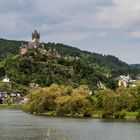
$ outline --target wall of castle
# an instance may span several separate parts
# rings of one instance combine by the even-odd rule
[[[20,51],[20,55],[22,55],[26,53],[27,52],[27,48],[21,48]]]

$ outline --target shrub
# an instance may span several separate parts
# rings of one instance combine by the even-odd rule
[[[115,115],[115,118],[122,119],[124,119],[126,115],[126,111],[124,110],[119,112],[118,111]]]

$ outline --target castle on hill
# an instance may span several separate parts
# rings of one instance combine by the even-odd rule
[[[42,42],[40,42],[40,35],[35,29],[34,32],[32,34],[32,41],[27,43],[27,44],[22,43],[20,47],[20,51],[19,49],[20,53],[20,55],[26,54],[25,53],[29,50],[30,50],[44,54],[48,55],[46,56],[51,56],[60,58],[61,57],[59,53],[57,52],[55,48],[53,49],[46,50],[44,47],[44,43]]]

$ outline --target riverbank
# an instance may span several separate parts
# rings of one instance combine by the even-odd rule
[[[52,111],[48,111],[50,112],[38,113],[33,113],[33,115],[43,116],[56,117],[64,117],[69,118],[67,117],[72,118],[86,118],[101,119],[112,119],[116,120],[121,119],[128,120],[132,121],[130,120],[139,120],[140,116],[139,118],[139,112],[132,112],[124,111],[116,113],[116,115],[112,116],[108,116],[104,117],[103,114],[103,112],[101,111],[96,111],[91,115],[93,116],[84,116],[81,114],[77,114],[73,115],[69,114],[65,115],[57,115],[56,112]]]
[[[34,111],[33,115],[43,116],[56,117],[64,117],[68,118],[66,117],[75,118],[92,118],[101,119],[105,118],[112,119],[117,119],[132,120],[139,120],[139,112],[133,112],[125,111],[117,112],[115,116],[109,116],[103,117],[103,111],[99,110],[98,111],[94,111],[91,116],[83,116],[82,114],[78,114],[72,115],[73,114],[62,115],[55,114],[57,113],[54,111],[50,111],[42,113],[35,113]],[[23,110],[23,105],[21,104],[14,104],[10,105],[4,104],[0,104],[0,109],[10,109]]]
[[[0,104],[0,109],[15,109],[22,110],[23,109],[23,105],[21,104],[14,104],[10,105],[4,104]]]

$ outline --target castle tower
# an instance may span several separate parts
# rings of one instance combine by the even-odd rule
[[[56,52],[56,49],[51,50],[50,48],[49,51],[46,50],[43,42],[40,42],[40,34],[36,31],[38,30],[34,30],[34,32],[32,34],[32,41],[24,44],[25,43],[21,43],[20,49],[19,51],[20,55],[23,55],[23,57],[25,53],[29,51],[29,52],[32,51],[36,53],[38,52],[43,54],[47,54],[45,55],[50,56],[60,58],[61,56],[58,52],[57,50]]]
[[[32,34],[32,42],[39,42],[40,40],[40,35],[35,29],[34,32]]]
[[[20,50],[20,55],[22,55],[26,53],[27,51],[27,45],[23,44],[23,42],[22,42],[20,48],[19,52]]]

